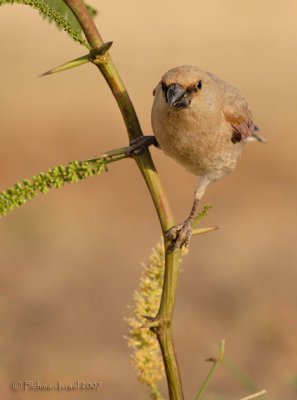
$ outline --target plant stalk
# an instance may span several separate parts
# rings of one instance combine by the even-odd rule
[[[162,296],[159,310],[155,319],[158,323],[157,329],[154,329],[161,348],[167,379],[169,394],[171,400],[183,400],[183,395],[181,381],[173,344],[171,333],[171,323],[175,300],[178,278],[180,259],[180,250],[178,249],[170,254],[167,250],[169,244],[166,239],[165,234],[169,229],[175,225],[171,211],[158,174],[151,158],[148,150],[138,156],[134,157],[148,187],[158,215],[164,237],[165,253],[165,272]],[[93,62],[101,72],[110,88],[117,102],[123,117],[130,140],[143,135],[134,107],[121,79],[109,54],[108,52],[103,56],[98,56]],[[82,0],[64,0],[65,2],[74,13],[80,24],[88,42],[94,50],[99,47],[104,43]]]

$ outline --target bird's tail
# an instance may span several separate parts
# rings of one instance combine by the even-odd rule
[[[266,143],[267,141],[267,140],[254,132],[259,132],[260,130],[260,128],[258,126],[254,125],[254,131],[250,137],[249,135],[246,139],[246,142],[259,141],[257,142]]]

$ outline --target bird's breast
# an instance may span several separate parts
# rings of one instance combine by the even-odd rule
[[[173,158],[196,176],[201,174],[218,172],[218,179],[232,171],[236,166],[241,151],[242,143],[233,144],[231,140],[232,134],[232,129],[230,125],[224,121],[220,114],[214,115],[208,115],[204,113],[204,117],[201,117],[198,113],[188,109],[184,110],[173,110],[168,107],[153,107],[152,112],[152,125],[155,136],[161,148],[165,153]]]

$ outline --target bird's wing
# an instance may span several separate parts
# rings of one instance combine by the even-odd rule
[[[254,130],[254,126],[251,114],[247,106],[244,103],[243,107],[239,107],[233,108],[231,104],[227,104],[229,105],[224,108],[223,113],[226,121],[229,122],[232,127],[232,131],[233,131],[231,139],[233,143],[247,140],[251,136],[253,135]]]

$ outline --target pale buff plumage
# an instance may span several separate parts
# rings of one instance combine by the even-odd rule
[[[204,176],[202,181],[210,183],[221,178],[234,170],[240,156],[244,140],[233,143],[232,138],[234,130],[232,123],[252,122],[252,117],[246,101],[237,88],[207,72],[193,66],[184,66],[169,70],[163,77],[154,92],[155,97],[152,110],[152,125],[154,134],[161,149],[195,175]],[[202,89],[193,94],[190,106],[186,108],[177,109],[168,105],[162,85],[169,86],[176,83],[185,89],[196,84],[200,79],[202,83]]]
[[[155,137],[148,136],[135,139],[127,154],[137,154],[146,146],[153,144],[158,145],[166,154],[170,156],[192,173],[200,176],[191,213],[184,223],[175,227],[169,231],[169,237],[172,241],[172,250],[183,245],[188,244],[191,236],[193,222],[198,202],[203,195],[208,184],[222,178],[234,170],[238,162],[245,142],[252,140],[265,141],[257,135],[253,133],[254,127],[252,116],[245,99],[236,87],[210,73],[193,66],[181,66],[169,70],[162,78],[153,93],[155,97],[152,110],[152,126]]]

